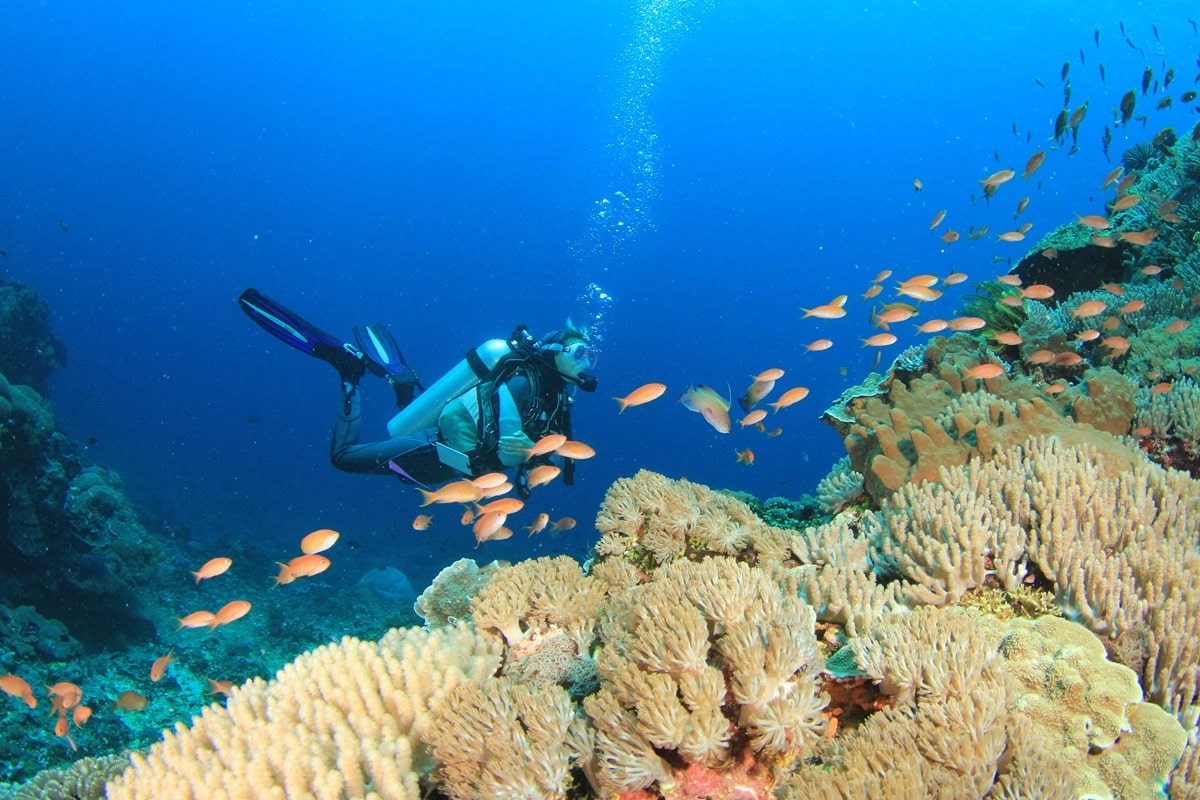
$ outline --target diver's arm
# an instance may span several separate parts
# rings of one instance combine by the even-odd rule
[[[514,467],[525,461],[527,450],[535,444],[523,430],[521,413],[512,391],[507,383],[500,386],[496,393],[499,399],[499,437],[497,445],[499,461],[506,467]]]

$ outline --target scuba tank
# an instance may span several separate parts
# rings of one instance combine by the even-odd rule
[[[492,339],[469,351],[463,359],[417,397],[410,404],[391,419],[386,427],[391,438],[406,437],[437,426],[438,418],[447,403],[473,388],[492,371],[504,357],[514,352],[513,342],[502,339]]]

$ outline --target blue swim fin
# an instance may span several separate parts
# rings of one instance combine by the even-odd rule
[[[362,351],[354,345],[337,339],[280,304],[252,288],[244,291],[238,298],[239,305],[248,316],[265,330],[288,345],[309,355],[333,364],[343,379],[354,383],[364,374],[367,367]]]

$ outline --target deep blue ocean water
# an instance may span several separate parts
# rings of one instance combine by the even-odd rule
[[[53,378],[52,397],[61,427],[76,440],[97,439],[88,455],[120,472],[136,501],[185,527],[198,543],[243,537],[286,548],[314,527],[333,527],[360,544],[355,566],[327,578],[353,582],[364,565],[395,565],[421,586],[453,559],[585,553],[595,539],[590,523],[610,482],[644,468],[763,496],[809,494],[844,449],[819,412],[871,367],[869,305],[858,298],[878,271],[995,276],[1042,234],[1080,214],[1102,212],[1100,184],[1124,148],[1169,124],[1186,134],[1198,119],[1189,107],[1154,111],[1156,99],[1192,87],[1199,41],[1189,3],[909,2],[855,6],[785,2],[539,2],[524,3],[31,3],[6,6],[0,50],[0,271],[38,287],[69,350],[69,366]],[[524,323],[539,333],[603,311],[600,390],[577,398],[574,432],[599,452],[578,467],[576,485],[537,491],[520,525],[541,510],[582,521],[571,533],[476,545],[453,511],[440,510],[426,534],[410,530],[419,496],[391,479],[337,473],[327,462],[328,436],[339,394],[334,371],[267,336],[244,317],[234,299],[253,285],[340,336],[359,323],[387,322],[423,379],[430,383],[475,345]],[[674,400],[693,381],[741,394],[753,373],[775,365],[788,371],[780,386],[811,386],[811,397],[767,421],[784,432],[770,439],[751,429],[720,435]],[[1070,63],[1071,109],[1089,101],[1076,154],[1054,148],[1032,182],[1016,178],[985,205],[977,181],[1048,147],[1063,97],[1063,62]],[[1124,91],[1139,86],[1145,67],[1177,70],[1171,89],[1138,100],[1148,122],[1115,130],[1108,160],[1099,139]],[[666,397],[618,417],[612,398],[650,380],[669,384]],[[941,208],[951,228],[990,225],[989,237],[945,245],[927,226]],[[391,394],[379,381],[366,384],[367,428],[382,437]],[[996,242],[1026,193],[1033,230],[1024,245]],[[842,321],[801,320],[800,310],[843,293],[852,295]],[[882,366],[917,337],[906,322]],[[956,291],[922,316],[954,316]],[[823,336],[836,340],[828,352],[806,354],[802,345]],[[751,468],[736,463],[734,450],[750,446],[758,458]],[[598,306],[595,286],[613,299]]]

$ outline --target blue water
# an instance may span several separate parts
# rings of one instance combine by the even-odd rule
[[[74,439],[96,438],[89,457],[120,472],[138,503],[184,525],[197,542],[233,537],[288,544],[314,527],[333,527],[362,545],[358,558],[402,568],[418,586],[460,555],[513,559],[532,554],[585,554],[595,538],[590,523],[610,482],[642,468],[765,496],[809,494],[844,448],[818,415],[843,389],[863,379],[875,354],[857,341],[873,332],[861,294],[878,270],[993,277],[1040,235],[1080,213],[1102,212],[1101,182],[1124,148],[1169,124],[1186,134],[1198,119],[1187,107],[1158,112],[1138,93],[1149,123],[1115,130],[1109,164],[1099,138],[1123,92],[1139,85],[1144,67],[1175,66],[1174,96],[1193,85],[1198,41],[1184,2],[1133,8],[1117,2],[883,3],[870,9],[792,2],[540,2],[525,3],[94,3],[7,4],[0,39],[0,245],[5,276],[33,283],[48,302],[71,360],[51,386],[60,425]],[[341,336],[358,323],[386,321],[427,383],[476,345],[526,322],[536,333],[561,326],[592,282],[615,298],[605,314],[599,392],[578,396],[574,432],[599,452],[577,470],[576,486],[540,489],[528,509],[581,520],[570,534],[476,545],[453,511],[439,511],[427,534],[409,529],[419,496],[390,479],[337,473],[327,462],[327,439],[338,397],[334,372],[265,335],[238,311],[236,295],[253,285]],[[784,429],[776,439],[748,429],[721,436],[674,400],[694,380],[740,395],[752,373],[776,365],[789,371],[779,386],[808,385],[812,396],[767,421]],[[1053,150],[1031,184],[1018,177],[985,206],[976,181],[1047,147],[1062,97],[1062,62],[1070,62],[1071,108],[1090,101],[1077,154]],[[667,397],[618,417],[612,399],[649,380],[668,383]],[[944,245],[927,227],[940,208],[956,231],[989,224],[990,237]],[[378,381],[365,387],[369,430],[382,436],[391,393]],[[799,310],[843,293],[852,295],[843,321],[801,320]],[[1025,244],[997,243],[1025,193],[1034,228]],[[906,322],[883,364],[917,339]],[[803,344],[826,335],[837,344],[828,352],[804,354]],[[955,315],[954,291],[922,317]],[[734,450],[750,446],[758,457],[752,468],[736,464]]]

